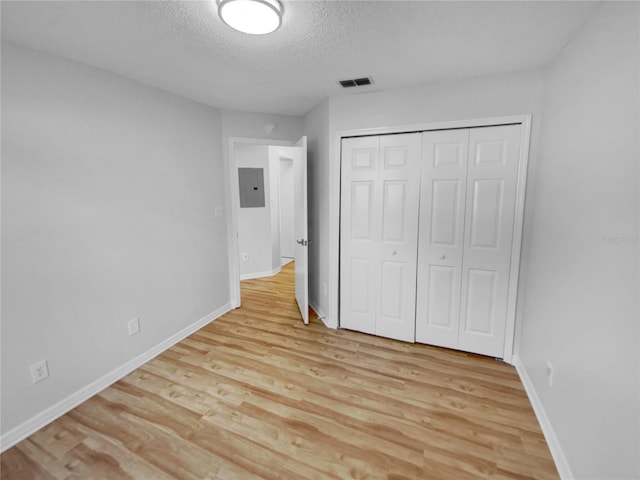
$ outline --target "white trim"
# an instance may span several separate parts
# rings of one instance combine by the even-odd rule
[[[530,401],[543,433],[551,453],[560,477],[563,480],[572,480],[574,477],[551,423],[538,396],[534,386],[528,374],[524,365],[516,353],[512,358],[512,364],[514,365]]]
[[[281,266],[278,267],[270,271],[257,272],[244,274],[240,274],[240,280],[246,280],[258,278],[267,277],[273,276],[281,272],[282,268]]]
[[[277,146],[295,146],[295,141],[280,140],[260,138],[234,137],[228,137],[228,158],[225,162],[225,174],[227,178],[229,212],[227,225],[228,231],[228,253],[229,275],[230,295],[232,308],[239,308],[241,304],[239,254],[238,220],[239,202],[239,196],[238,173],[235,157],[235,145],[239,143],[258,145]]]
[[[223,161],[223,169],[225,178],[226,208],[227,249],[229,272],[230,301],[233,308],[240,308],[239,272],[238,253],[237,217],[235,211],[235,204],[234,199],[238,197],[238,179],[237,168],[233,173],[229,161]],[[236,184],[236,195],[233,194],[232,184]],[[229,152],[232,145],[231,139],[229,139]]]
[[[531,127],[531,114],[525,114],[454,121],[439,122],[336,131],[334,138],[334,160],[330,164],[330,266],[328,283],[329,291],[329,304],[330,318],[334,318],[335,328],[339,328],[339,240],[340,218],[340,186],[341,144],[342,138],[348,137],[415,132],[512,124],[522,124],[523,133],[521,138],[520,157],[516,195],[516,212],[514,222],[513,246],[511,259],[507,313],[507,322],[503,355],[504,362],[512,362],[515,327],[515,317],[524,210],[524,206]]]
[[[520,154],[517,178],[515,206],[509,280],[507,307],[506,315],[507,321],[505,332],[503,360],[508,363],[512,363],[515,335],[516,310],[517,304],[519,272],[520,266],[523,227],[524,221],[525,199],[527,180],[527,174],[530,144],[531,128],[531,115],[527,115],[522,124]]]
[[[318,318],[322,321],[325,326],[326,327],[332,329],[336,329],[336,327],[329,324],[325,313],[318,307],[313,303],[310,300],[309,305],[316,314]]]
[[[521,124],[532,117],[530,115],[514,115],[510,116],[493,117],[465,120],[427,123],[360,129],[344,130],[336,132],[336,136],[340,139],[344,137],[365,136],[374,135],[403,133],[422,132],[427,131],[466,128],[512,124]]]
[[[330,217],[329,230],[329,275],[327,281],[329,310],[328,319],[330,319],[330,325],[334,328],[339,328],[339,296],[340,232],[340,214],[341,168],[341,145],[343,133],[338,132],[335,137],[333,161],[330,161],[329,168],[329,191],[330,195],[329,202],[329,213]]]
[[[283,267],[294,261],[296,259],[289,257],[282,257],[281,255],[281,267]],[[282,260],[285,259],[287,260]]]
[[[86,386],[7,432],[0,437],[0,452],[3,452],[29,436],[119,380],[174,345],[211,322],[233,309],[231,302],[221,307],[163,341],[145,352],[122,365]]]

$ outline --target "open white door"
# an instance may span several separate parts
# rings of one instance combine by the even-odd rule
[[[293,162],[294,176],[294,226],[296,242],[295,249],[295,296],[303,320],[305,324],[309,324],[308,283],[308,234],[307,211],[307,137],[303,136],[296,144],[296,148],[295,157]]]

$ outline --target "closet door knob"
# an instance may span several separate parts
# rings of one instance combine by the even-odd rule
[[[440,256],[440,259],[443,260],[446,258],[444,254]]]
[[[394,257],[397,253],[398,252],[394,250],[392,253],[393,256],[394,254]]]

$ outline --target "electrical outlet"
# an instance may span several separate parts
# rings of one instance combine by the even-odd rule
[[[32,381],[34,384],[46,379],[49,375],[48,366],[46,360],[42,360],[32,365],[31,365],[30,369]]]
[[[139,333],[140,329],[139,319],[138,318],[134,318],[128,322],[128,331],[130,336],[132,336],[138,333]]]
[[[244,261],[248,261],[249,258],[249,254],[245,252],[246,253],[242,253],[242,260]]]
[[[553,386],[554,368],[552,364],[549,360],[547,360],[546,365],[546,375],[548,382],[549,386]]]
[[[216,206],[214,212],[215,216],[218,217],[223,215],[223,208],[220,206]]]
[[[323,282],[322,285],[323,291],[323,295],[326,296],[327,294],[327,286],[326,282]]]

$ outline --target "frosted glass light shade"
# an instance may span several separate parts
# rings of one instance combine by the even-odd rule
[[[218,0],[218,13],[223,22],[236,30],[249,34],[259,35],[271,33],[280,27],[282,19],[282,6],[278,0]]]

